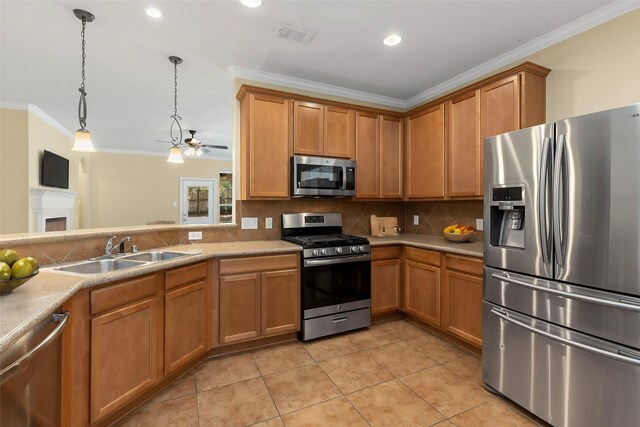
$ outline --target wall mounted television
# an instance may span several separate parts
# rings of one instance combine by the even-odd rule
[[[40,175],[40,184],[43,186],[67,189],[69,188],[69,160],[56,154],[44,149],[42,157]]]

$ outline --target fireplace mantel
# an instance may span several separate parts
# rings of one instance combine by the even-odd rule
[[[75,200],[79,193],[53,188],[31,188],[31,206],[34,216],[34,232],[45,232],[47,219],[62,218],[66,218],[66,230],[72,229],[73,219],[73,213],[75,206]]]

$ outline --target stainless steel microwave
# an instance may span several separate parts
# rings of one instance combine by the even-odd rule
[[[356,162],[352,160],[319,157],[299,156],[292,156],[290,162],[291,197],[336,197],[355,196],[356,184],[355,180],[356,172]]]

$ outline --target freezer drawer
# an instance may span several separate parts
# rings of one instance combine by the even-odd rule
[[[562,326],[635,348],[640,349],[640,298],[627,296],[580,286],[565,284],[492,268],[484,267],[484,300]]]
[[[640,426],[640,406],[638,402],[638,392],[640,385],[640,352],[526,316],[485,301],[483,305],[483,379],[486,384],[543,419],[555,426]]]

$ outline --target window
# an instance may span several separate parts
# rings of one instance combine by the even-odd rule
[[[219,172],[219,223],[231,223],[233,218],[233,199],[232,176],[232,172]]]

